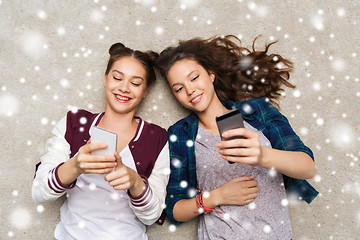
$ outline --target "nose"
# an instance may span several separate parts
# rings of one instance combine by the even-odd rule
[[[190,85],[192,84],[186,83],[188,84],[184,84],[186,85],[184,86],[186,91],[188,95],[192,95],[195,91],[195,90],[193,86]]]
[[[118,87],[118,89],[122,92],[129,92],[129,81],[125,80],[121,81],[120,80]]]

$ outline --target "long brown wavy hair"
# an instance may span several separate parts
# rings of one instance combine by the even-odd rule
[[[283,92],[282,85],[292,88],[296,87],[289,82],[289,77],[293,67],[293,63],[277,54],[268,54],[268,50],[276,41],[265,45],[265,50],[259,52],[255,48],[255,42],[257,38],[253,41],[252,50],[241,46],[241,40],[232,34],[226,36],[217,36],[207,39],[195,38],[185,41],[180,41],[176,47],[169,47],[162,51],[157,59],[156,64],[159,69],[162,76],[167,80],[167,73],[174,63],[182,59],[191,59],[197,61],[205,70],[214,72],[215,76],[214,87],[218,97],[221,101],[228,100],[235,101],[245,100],[253,98],[268,98],[270,102],[279,107],[278,100]]]

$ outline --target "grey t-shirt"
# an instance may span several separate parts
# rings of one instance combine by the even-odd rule
[[[282,175],[274,170],[238,163],[230,164],[221,158],[216,145],[220,140],[220,136],[209,132],[199,126],[198,133],[195,143],[196,155],[196,168],[198,188],[203,191],[210,191],[221,186],[232,179],[244,176],[254,176],[258,183],[259,192],[257,197],[254,202],[244,206],[234,205],[221,205],[215,209],[224,213],[221,214],[214,211],[210,213],[201,215],[198,230],[198,239],[224,239],[228,240],[235,239],[279,239],[283,240],[292,238],[292,230],[288,211],[286,195]],[[246,122],[244,122],[245,128],[251,129],[259,134],[261,145],[267,147],[271,147],[269,140],[259,131]]]

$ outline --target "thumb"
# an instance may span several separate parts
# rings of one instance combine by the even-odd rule
[[[119,154],[120,153],[115,152],[114,157],[115,155],[117,166],[116,164],[115,170],[117,170],[123,166],[122,159]]]

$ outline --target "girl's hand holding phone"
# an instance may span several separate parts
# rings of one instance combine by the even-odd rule
[[[243,128],[238,128],[236,129],[232,129],[224,132],[223,135],[224,138],[229,138],[238,137],[231,140],[223,141],[219,142],[216,146],[221,149],[217,150],[221,155],[222,158],[228,161],[247,164],[257,166],[262,166],[262,148],[260,144],[260,140],[258,134],[249,129]]]
[[[91,173],[94,174],[103,174],[111,171],[116,165],[115,157],[112,155],[94,155],[90,153],[93,151],[107,148],[107,143],[92,143],[89,141],[88,143],[81,147],[76,155],[72,158],[72,162],[73,166],[76,170],[79,175],[84,173],[87,174]]]
[[[111,186],[116,190],[129,190],[131,195],[134,196],[138,196],[142,193],[145,188],[145,183],[137,172],[123,164],[122,160],[120,156],[117,152],[115,152],[114,157],[116,158],[117,166],[116,166],[114,171],[105,176],[105,180],[108,181]]]

